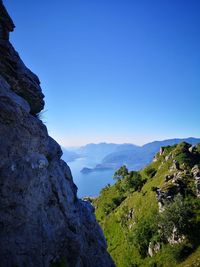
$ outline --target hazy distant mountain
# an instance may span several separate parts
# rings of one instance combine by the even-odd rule
[[[70,162],[75,160],[81,157],[79,154],[74,151],[71,151],[64,148],[62,148],[63,154],[62,158],[67,162]]]
[[[114,152],[117,152],[115,153],[122,151],[132,151],[137,150],[141,147],[133,144],[128,144],[124,143],[126,144],[118,144],[116,147],[116,148]]]
[[[87,157],[92,159],[94,161],[101,162],[102,159],[109,154],[115,152],[127,150],[133,150],[138,147],[138,146],[131,144],[123,144],[105,143],[101,143],[97,144],[88,144],[79,148],[75,150],[75,152],[83,157]]]
[[[107,154],[97,166],[93,169],[88,169],[88,172],[94,171],[98,171],[102,169],[116,169],[123,165],[126,165],[129,169],[134,170],[138,170],[142,168],[151,162],[155,154],[159,151],[160,147],[165,146],[176,144],[185,141],[191,144],[196,144],[200,142],[200,138],[186,138],[184,139],[170,139],[162,141],[156,141],[149,143],[146,144],[142,146],[137,146],[129,144],[120,145],[116,145],[115,150],[114,152]],[[84,172],[86,172],[86,169],[84,169]]]
[[[177,139],[179,138],[174,139],[170,139],[162,141],[156,141],[146,144],[142,146],[138,146],[133,144],[118,144],[110,143],[88,144],[86,145],[72,150],[68,149],[63,149],[63,159],[68,162],[75,160],[78,158],[83,157],[87,158],[98,165],[93,169],[88,168],[88,166],[83,166],[83,173],[94,171],[98,171],[108,169],[116,169],[122,165],[126,165],[129,169],[138,170],[142,168],[146,165],[150,163],[154,156],[159,150],[161,146],[166,146],[175,144],[180,142],[185,141],[192,144],[196,144],[200,142],[200,138],[195,138],[189,137],[191,138]]]
[[[90,143],[92,144],[88,144],[77,149],[76,152],[84,157],[92,158],[100,161],[108,154],[113,152],[115,149],[117,145],[117,144],[108,143],[104,143],[94,144]]]
[[[161,146],[166,146],[170,145],[170,146],[184,141],[193,145],[194,145],[200,142],[200,138],[196,138],[191,137],[187,138],[182,138],[184,139],[177,138],[173,139],[169,139],[162,141],[156,141],[149,143],[146,144],[141,147],[144,152],[146,153],[150,153],[152,156],[152,158],[157,151],[158,151]]]
[[[105,166],[116,169],[117,168],[123,165],[125,165],[132,169],[139,169],[145,165],[146,163],[146,157],[140,147],[137,149],[120,151],[112,153],[108,155],[103,159],[101,164],[102,168]]]
[[[108,167],[110,165],[111,168],[117,168],[123,165],[127,166],[131,169],[138,170],[151,162],[155,154],[159,151],[160,147],[164,146],[173,145],[181,142],[184,141],[194,145],[200,142],[200,138],[187,138],[183,139],[170,139],[162,141],[156,141],[149,143],[146,144],[140,147],[134,147],[133,149],[115,152],[108,155],[103,159],[101,164],[103,169],[104,165]]]

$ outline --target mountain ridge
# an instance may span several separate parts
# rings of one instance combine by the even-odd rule
[[[156,152],[158,152],[161,146],[172,145],[184,141],[193,144],[200,142],[200,138],[188,137],[186,138],[179,138],[167,139],[160,141],[155,141],[139,146],[132,144],[125,143],[121,144],[108,143],[89,144],[73,151],[77,153],[77,157],[86,157],[91,158],[97,162],[96,167],[92,168],[87,166],[83,166],[83,172],[86,173],[98,171],[108,169],[118,169],[121,165],[125,165],[133,170],[138,170],[144,167],[145,165],[150,163],[154,156]],[[101,155],[98,155],[98,151],[101,151]],[[104,148],[101,150],[103,144]]]
[[[185,142],[170,146],[162,147],[154,157],[153,161],[143,169],[139,171],[130,171],[123,165],[114,175],[116,182],[113,186],[107,185],[101,192],[99,197],[91,200],[95,208],[95,212],[98,220],[104,231],[108,242],[108,249],[118,267],[126,267],[135,266],[140,267],[159,266],[165,267],[186,266],[199,266],[200,262],[200,221],[199,217],[200,201],[200,143],[194,146]]]

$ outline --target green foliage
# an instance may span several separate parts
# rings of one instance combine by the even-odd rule
[[[178,265],[178,267],[200,267],[200,246],[196,251],[191,254],[193,255],[191,255],[187,258],[188,259]]]
[[[123,201],[123,200],[127,197],[120,195],[117,197],[112,198],[112,201],[115,207],[114,208],[118,207]]]
[[[116,181],[115,185],[103,189],[99,197],[94,200],[95,210],[97,218],[104,231],[108,244],[108,249],[115,262],[118,267],[128,267],[132,266],[143,267],[174,267],[186,258],[196,248],[200,245],[200,199],[196,198],[195,191],[195,184],[191,169],[196,164],[200,164],[200,144],[193,149],[192,153],[188,150],[189,146],[185,143],[164,148],[162,155],[158,154],[157,159],[144,169],[138,172],[130,171],[123,165],[115,174]],[[171,189],[175,195],[179,192],[182,196],[176,196],[172,200],[165,202],[165,210],[161,213],[158,212],[158,201],[156,195],[158,189],[167,194],[168,190]],[[177,230],[177,234],[186,236],[180,244],[169,245],[168,241],[172,235],[175,226]],[[161,249],[151,257],[147,256],[148,248],[151,241],[151,245],[160,243]],[[174,160],[178,161],[181,170],[171,169]],[[171,179],[166,181],[165,177],[170,174],[178,179],[175,182]]]
[[[166,240],[172,236],[173,231],[174,227],[176,227],[177,233],[178,236],[187,234],[191,227],[191,219],[193,214],[192,207],[188,205],[184,199],[179,194],[172,202],[170,201],[165,203],[165,207],[164,211],[160,214],[159,223],[163,236]]]
[[[200,145],[197,145],[196,153],[190,153],[189,150],[190,145],[188,143],[184,142],[178,144],[175,150],[174,157],[174,159],[178,161],[179,164],[185,166],[185,168],[190,168],[196,164],[198,164],[200,161],[200,155],[198,151],[198,146]]]
[[[151,191],[156,192],[158,189],[158,187],[152,186],[151,189]]]
[[[146,181],[146,179],[143,179],[140,173],[135,171],[130,171],[130,173],[126,167],[127,166],[122,166],[120,169],[115,172],[114,177],[117,181],[116,186],[117,190],[122,193],[130,190],[134,191],[141,190],[142,187]]]
[[[125,165],[121,167],[119,168],[121,169],[119,169],[115,172],[113,177],[116,181],[117,180],[123,179],[127,174],[128,176],[128,170],[126,166]]]
[[[184,236],[188,242],[183,246],[182,251],[184,251],[184,255],[186,255],[187,251],[191,252],[191,246],[194,250],[194,248],[199,245],[200,233],[200,199],[196,198],[190,196],[186,198],[184,198],[179,195],[174,198],[174,200],[167,203],[165,203],[165,209],[160,215],[158,219],[158,223],[162,241],[165,242],[172,236],[174,228],[176,229],[176,235],[180,237]],[[187,249],[189,245],[190,249]]]
[[[200,143],[196,145],[196,149],[197,153],[200,153]]]
[[[145,181],[144,181],[139,173],[134,171],[132,171],[128,173],[129,174],[125,176],[121,184],[121,186],[125,192],[126,191],[132,189],[134,191],[141,190],[142,187]]]
[[[157,215],[157,214],[153,214],[156,216],[146,217],[148,218],[142,218],[136,225],[133,232],[132,241],[135,246],[138,250],[140,254],[143,258],[147,256],[147,255],[149,244],[153,238],[154,236],[154,240],[156,235],[157,237],[158,227],[156,219]]]
[[[103,188],[101,189],[100,194],[102,194],[107,191],[108,191],[111,186],[112,185],[108,184]]]
[[[104,213],[107,215],[112,211],[116,209],[124,200],[126,197],[122,195],[118,195],[114,197],[113,197],[109,203],[104,203],[103,208]]]
[[[152,262],[156,264],[156,266],[169,267],[177,267],[178,262],[183,261],[187,255],[188,254],[183,255],[186,251],[187,246],[184,241],[183,243],[179,244],[176,244],[172,246],[168,244],[164,244],[162,245],[162,249],[150,259],[147,258],[143,261],[148,263],[147,266],[149,266],[149,263]],[[191,248],[189,248],[190,250],[191,253]]]
[[[150,166],[146,167],[144,171],[145,171],[145,175],[146,174],[148,178],[153,178],[155,175],[157,171],[156,169]]]

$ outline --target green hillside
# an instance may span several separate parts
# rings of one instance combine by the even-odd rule
[[[192,146],[185,142],[172,146],[162,147],[151,164],[139,172],[129,171],[123,165],[115,174],[116,183],[112,186],[108,186],[102,190],[100,196],[92,202],[95,207],[97,219],[102,227],[108,242],[108,249],[115,262],[118,267],[134,267],[139,266],[166,267],[181,266],[179,267],[199,266],[200,257],[200,215],[200,144]]]

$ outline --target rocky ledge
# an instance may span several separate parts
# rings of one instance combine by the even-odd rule
[[[14,29],[14,25],[1,0],[0,3],[0,137],[0,255],[0,267],[24,266],[35,267],[59,266],[78,267],[110,267],[115,265],[107,252],[107,245],[102,231],[95,218],[91,203],[77,199],[77,189],[73,181],[69,167],[61,158],[62,152],[59,145],[49,136],[46,127],[36,115],[44,106],[43,96],[37,76],[27,69],[17,53],[9,42],[9,32]]]

